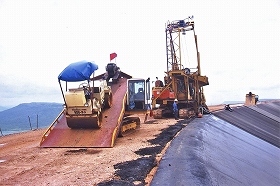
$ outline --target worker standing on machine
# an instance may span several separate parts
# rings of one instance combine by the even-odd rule
[[[175,120],[178,120],[178,109],[177,104],[178,100],[176,99],[175,98],[173,105],[173,109]]]
[[[90,92],[89,87],[83,86],[83,88],[86,100],[90,99],[91,97],[91,90]]]
[[[164,86],[162,81],[157,78],[159,77],[156,77],[155,86],[156,87],[163,87]]]

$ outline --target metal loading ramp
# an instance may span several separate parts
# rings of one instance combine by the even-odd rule
[[[82,147],[86,148],[103,147],[113,147],[119,131],[125,110],[125,101],[127,86],[127,78],[120,78],[116,84],[112,84],[111,87],[113,95],[113,103],[111,108],[104,110],[102,118],[102,125],[100,129],[72,129],[68,127],[66,122],[66,118],[63,113],[55,126],[50,126],[48,130],[44,135],[40,144],[40,147],[68,147],[78,148]]]

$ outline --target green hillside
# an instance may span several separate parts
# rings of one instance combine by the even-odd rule
[[[23,103],[17,106],[0,112],[0,126],[3,135],[11,134],[12,133],[16,133],[33,129],[40,128],[44,128],[49,126],[54,120],[61,111],[62,111],[63,107],[61,103],[54,103],[38,102],[35,102],[31,103]],[[31,122],[31,126],[30,128],[30,124]]]

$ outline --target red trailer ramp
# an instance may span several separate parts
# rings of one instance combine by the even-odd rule
[[[66,118],[63,112],[58,117],[55,121],[56,125],[52,124],[44,134],[40,143],[40,147],[69,147],[78,148],[85,147],[83,148],[94,147],[113,147],[119,131],[125,111],[125,102],[127,86],[127,78],[120,78],[117,84],[112,84],[111,88],[112,88],[113,95],[112,108],[108,109],[103,112],[102,125],[100,129],[72,129],[67,126]]]

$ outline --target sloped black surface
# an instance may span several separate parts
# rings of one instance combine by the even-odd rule
[[[272,103],[261,104],[254,106],[248,107],[244,106],[233,108],[233,112],[231,112],[224,110],[212,113],[216,116],[242,129],[253,135],[262,139],[280,148],[280,117],[279,119],[280,107],[279,102],[270,102]]]
[[[212,115],[209,115],[202,118],[197,118],[181,131],[179,135],[172,141],[170,146],[167,150],[161,161],[157,171],[150,185],[152,186],[173,185],[189,185],[193,186],[200,185],[229,185],[233,186],[248,185],[264,185],[269,186],[280,185],[280,169],[279,165],[280,159],[280,149],[273,145],[262,140],[227,122]],[[251,112],[247,108],[243,114],[245,115]],[[247,118],[242,117],[238,120],[245,122]]]
[[[280,117],[280,101],[276,102],[272,102],[267,104],[259,104],[255,106],[265,111],[270,112],[268,113],[275,115],[273,116],[277,116]]]

